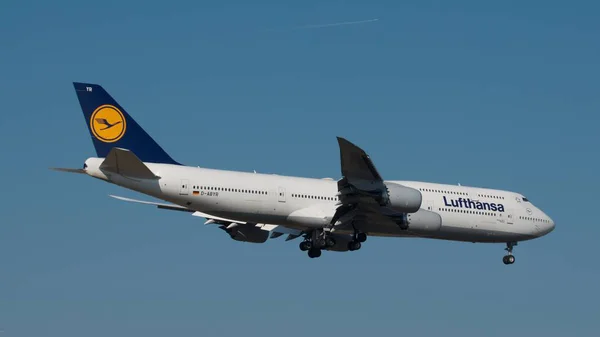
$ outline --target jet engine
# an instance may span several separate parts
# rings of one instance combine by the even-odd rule
[[[442,223],[442,219],[440,215],[434,212],[433,212],[427,210],[421,209],[415,213],[408,214],[406,219],[408,223],[408,231],[419,233],[425,233],[423,234],[439,231],[441,227]]]
[[[404,186],[396,183],[386,182],[385,184],[387,188],[389,197],[390,207],[400,212],[411,213],[417,212],[420,208],[422,203],[422,196],[420,191],[416,189]]]
[[[268,238],[269,232],[256,227],[253,225],[233,223],[227,226],[223,225],[218,228],[220,228],[229,234],[231,238],[237,241],[256,243],[264,243]]]

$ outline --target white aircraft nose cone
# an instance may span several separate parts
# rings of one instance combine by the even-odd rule
[[[552,219],[548,218],[549,222],[543,224],[542,227],[542,235],[545,235],[553,231],[555,227],[555,223]]]

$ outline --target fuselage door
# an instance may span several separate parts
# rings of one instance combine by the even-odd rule
[[[432,200],[428,200],[430,201],[427,201],[426,205],[426,209],[429,211],[434,211],[434,201]]]
[[[278,190],[278,201],[284,203],[286,202],[286,192],[284,187],[279,187]]]
[[[182,195],[188,195],[189,187],[189,183],[188,179],[181,179],[180,186],[180,190],[179,194]]]

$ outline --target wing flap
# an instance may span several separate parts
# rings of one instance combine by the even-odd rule
[[[205,223],[206,225],[211,224],[217,224],[221,225],[225,224],[229,225],[234,224],[238,224],[243,225],[250,224],[254,225],[262,230],[274,233],[288,234],[291,236],[301,236],[302,231],[285,227],[285,226],[270,224],[256,224],[238,220],[230,219],[213,215],[206,213],[192,210],[185,207],[173,204],[146,201],[134,199],[113,195],[108,195],[111,197],[123,201],[156,206],[157,208],[170,210],[181,211],[192,213],[193,216],[199,217],[207,219]]]
[[[225,218],[212,215],[207,213],[196,211],[191,215],[195,216],[213,220],[212,222],[206,224],[215,223],[221,223],[223,222],[228,223],[247,224],[247,222]]]
[[[111,197],[119,200],[136,203],[150,205],[157,206],[157,208],[172,210],[189,212],[193,213],[194,211],[182,206],[177,205],[173,204],[160,203],[147,201],[138,200],[119,196],[112,195],[108,195]]]

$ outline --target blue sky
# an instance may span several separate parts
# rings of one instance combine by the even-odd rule
[[[452,1],[346,1],[178,1],[160,2],[86,1],[25,2],[9,0],[0,3],[0,140],[4,143],[0,224],[0,337],[43,336],[231,336],[246,333],[268,336],[304,336],[307,331],[348,336],[404,334],[412,336],[532,336],[595,336],[600,329],[597,207],[600,88],[599,4],[592,1]],[[516,246],[517,263],[509,267],[502,265],[503,246],[422,240],[370,238],[360,251],[346,254],[328,253],[313,261],[298,250],[297,243],[274,240],[260,246],[235,242],[218,229],[203,226],[202,221],[188,215],[118,202],[107,195],[139,196],[93,179],[49,171],[50,166],[78,167],[95,153],[72,87],[72,81],[101,83],[175,159],[188,165],[315,177],[340,177],[336,136],[344,136],[369,152],[384,178],[428,181],[520,191],[557,221],[557,229],[544,238]],[[374,23],[302,30],[298,27],[378,18]]]

